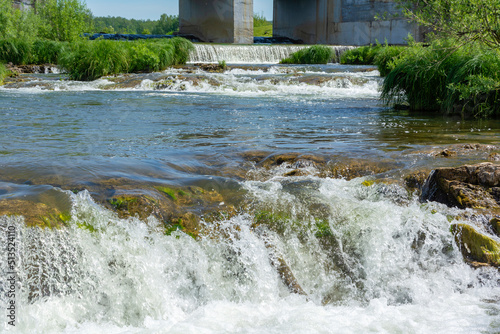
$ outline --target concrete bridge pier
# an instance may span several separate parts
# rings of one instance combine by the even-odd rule
[[[307,44],[326,44],[328,41],[327,31],[328,23],[328,18],[333,15],[333,5],[331,1],[325,0],[274,0],[273,29],[273,33],[274,37],[286,37],[301,41]]]
[[[253,0],[179,0],[179,16],[180,22],[179,35],[193,35],[205,42],[224,43],[249,44],[253,44]]]

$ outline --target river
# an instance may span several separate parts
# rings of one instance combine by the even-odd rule
[[[69,211],[71,218],[60,229],[43,229],[24,226],[22,216],[0,216],[2,244],[11,225],[16,227],[16,327],[7,324],[8,257],[1,255],[3,332],[24,333],[496,333],[500,332],[500,272],[491,268],[475,269],[465,263],[450,233],[450,216],[460,216],[463,210],[420,201],[417,194],[407,191],[400,181],[409,171],[485,161],[489,150],[471,149],[465,144],[500,146],[500,121],[470,120],[388,109],[379,99],[381,79],[375,68],[369,66],[317,65],[277,65],[276,58],[252,55],[252,47],[217,50],[199,46],[195,61],[184,68],[172,68],[160,73],[126,75],[89,82],[68,82],[63,74],[25,75],[27,80],[8,83],[0,89],[0,203],[36,202],[36,208],[50,206]],[[105,205],[107,198],[120,194],[151,194],[161,186],[181,189],[169,200],[199,216],[204,230],[195,238],[180,230],[165,232],[161,218],[123,217]],[[368,167],[362,177],[334,178],[334,167],[358,163]],[[285,261],[305,295],[288,290],[276,262]],[[227,60],[230,68],[223,73],[208,73],[193,63]],[[199,191],[216,199],[188,200],[186,193]],[[438,154],[446,148],[460,153],[448,158]],[[206,211],[221,213],[208,219]],[[293,159],[278,160],[289,154]]]

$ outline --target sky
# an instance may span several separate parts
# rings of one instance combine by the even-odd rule
[[[145,0],[141,1],[133,0],[86,0],[87,7],[91,10],[94,16],[119,16],[131,19],[146,19],[156,20],[160,18],[161,14],[165,13],[169,15],[178,15],[178,8],[179,0]],[[254,0],[254,14],[263,14],[268,20],[272,19],[273,0]]]

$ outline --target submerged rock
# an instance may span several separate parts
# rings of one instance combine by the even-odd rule
[[[465,258],[471,261],[476,261],[483,264],[492,265],[498,267],[500,266],[500,243],[492,238],[479,232],[472,226],[464,224],[451,224],[451,230],[455,237],[455,240]]]

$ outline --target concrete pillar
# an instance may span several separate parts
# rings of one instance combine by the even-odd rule
[[[410,32],[414,36],[417,41],[422,40],[421,35],[416,25],[411,23],[404,19],[395,1],[389,0],[330,0],[333,2],[334,14],[330,21],[328,36],[328,43],[332,44],[351,45],[364,45],[387,42],[390,44],[406,44],[405,40]],[[376,20],[375,16],[382,17]]]
[[[306,44],[326,43],[327,9],[328,0],[274,0],[273,35],[276,37],[286,37],[301,41]]]
[[[405,40],[410,32],[418,42],[422,40],[421,33],[417,27],[403,18],[394,0],[274,0],[274,22],[273,31],[275,37],[286,37],[301,41],[306,44],[369,45],[378,42],[382,43],[386,41],[390,44],[405,44]],[[381,16],[385,14],[385,18],[378,20],[374,19],[376,15]]]
[[[180,23],[179,34],[191,35],[195,36],[204,42],[224,43],[253,44],[253,0],[179,0],[179,17]]]

